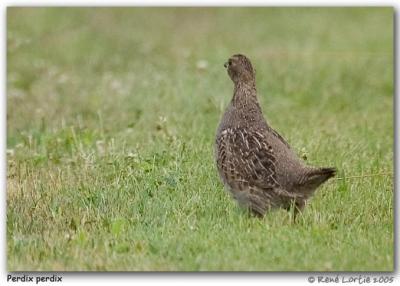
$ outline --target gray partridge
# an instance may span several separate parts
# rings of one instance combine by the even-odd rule
[[[295,215],[304,208],[306,202],[320,185],[336,174],[336,168],[317,168],[306,165],[294,152],[284,138],[268,125],[263,115],[257,96],[255,77],[255,72],[249,59],[245,55],[235,54],[224,65],[234,85],[234,92],[233,97],[222,118],[218,128],[216,137],[215,154],[218,172],[225,186],[231,193],[240,205],[248,209],[257,216],[264,216],[266,212],[274,208],[283,208],[289,210],[294,207]]]

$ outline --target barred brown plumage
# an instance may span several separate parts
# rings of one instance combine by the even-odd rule
[[[267,124],[258,101],[255,80],[255,73],[251,63],[246,56],[238,54],[232,56],[225,65],[229,75],[234,83],[234,95],[221,120],[216,136],[215,155],[218,171],[223,182],[241,206],[247,208],[257,215],[262,217],[269,209],[278,207],[289,209],[294,205],[296,213],[304,208],[306,202],[312,195],[318,186],[335,175],[336,168],[315,168],[304,164],[297,156],[282,136]]]

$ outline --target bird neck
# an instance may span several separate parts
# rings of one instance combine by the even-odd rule
[[[237,107],[243,107],[241,108],[251,105],[255,105],[259,106],[258,100],[257,97],[257,92],[256,88],[255,81],[251,81],[245,82],[241,81],[243,82],[235,82],[234,89],[234,95],[232,99],[232,104]]]

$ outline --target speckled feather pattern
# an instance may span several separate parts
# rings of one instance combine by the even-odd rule
[[[215,155],[218,171],[224,184],[241,206],[249,209],[256,215],[263,216],[268,210],[279,207],[289,209],[293,204],[297,211],[302,209],[317,187],[335,174],[335,168],[315,168],[305,165],[296,155],[285,140],[273,129],[267,124],[257,99],[257,93],[255,83],[255,75],[250,61],[244,55],[233,55],[226,65],[229,75],[234,83],[234,95],[223,116],[217,131],[215,149]]]

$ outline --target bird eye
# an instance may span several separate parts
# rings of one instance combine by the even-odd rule
[[[232,65],[232,61],[230,59],[228,62],[229,67],[230,66]]]

